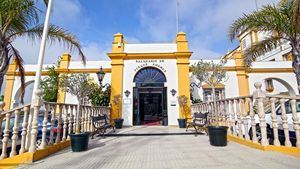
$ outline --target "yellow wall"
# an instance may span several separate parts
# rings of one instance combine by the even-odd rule
[[[122,34],[118,33],[114,35],[114,41],[112,44],[112,53],[107,54],[110,57],[111,61],[111,97],[110,101],[111,105],[111,119],[121,118],[122,116],[122,104],[123,78],[123,59],[126,54],[124,52],[124,38]],[[118,95],[120,95],[120,100],[118,105],[114,104],[114,97]]]
[[[242,53],[238,51],[236,51],[233,55],[233,57],[235,60],[236,67],[237,77],[238,82],[239,96],[248,96],[250,94],[249,87],[249,82],[247,70],[247,66],[246,68],[245,66]]]
[[[179,32],[177,35],[176,41],[177,45],[177,51],[175,54],[175,55],[177,58],[178,78],[178,96],[182,96],[183,95],[190,99],[190,86],[189,67],[189,59],[192,53],[189,51],[188,46],[188,42],[186,38],[186,34],[182,32]],[[188,100],[188,105],[186,109],[179,107],[179,116],[180,118],[184,118],[184,114],[188,114],[188,117],[190,117],[190,103]]]
[[[11,105],[13,95],[12,97],[12,95],[15,78],[15,74],[17,69],[17,66],[15,60],[13,60],[13,61],[9,66],[8,70],[6,74],[6,83],[5,88],[4,99],[5,105],[4,110],[9,110]]]
[[[66,53],[62,55],[57,69],[58,73],[60,70],[68,70],[69,64],[70,64],[71,56],[72,55],[70,55]],[[65,103],[66,93],[66,92],[60,89],[58,91],[57,102],[60,103]],[[61,76],[67,73],[60,73],[59,76]]]

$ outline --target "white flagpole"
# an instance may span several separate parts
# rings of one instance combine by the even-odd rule
[[[39,53],[37,68],[35,78],[33,91],[31,105],[33,106],[31,106],[33,109],[36,99],[36,94],[35,92],[40,88],[40,84],[42,69],[44,60],[44,56],[46,43],[47,38],[49,29],[49,24],[52,6],[52,0],[49,0],[48,3],[46,15],[45,20],[42,37]],[[30,111],[28,122],[27,131],[26,141],[25,145],[27,151],[28,150],[31,145],[31,130],[34,113],[32,108]],[[33,149],[29,151],[36,151]]]
[[[48,36],[49,24],[51,12],[52,6],[52,0],[49,0],[47,9],[45,21],[43,31],[41,43],[39,52],[37,68],[35,78],[33,91],[32,98],[32,102],[34,102],[35,96],[36,98],[35,93],[40,86],[41,75],[44,59],[45,49],[47,37]]]
[[[176,30],[178,34],[179,30],[179,13],[178,9],[179,5],[179,1],[177,0],[176,1]]]
[[[256,11],[258,11],[258,5],[257,0],[255,0]]]

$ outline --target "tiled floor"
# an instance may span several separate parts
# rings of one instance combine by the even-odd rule
[[[53,169],[68,168],[72,169],[77,168],[82,168],[86,169],[93,168],[103,168],[107,169],[114,168],[143,169],[162,168],[166,169],[187,168],[220,168],[224,169],[235,168],[249,168],[253,169],[257,168],[284,169],[290,168],[295,169],[300,167],[300,159],[294,157],[273,152],[265,152],[246,147],[233,142],[229,142],[227,147],[214,147],[209,145],[208,137],[205,135],[172,135],[168,136],[132,136],[97,138],[90,141],[89,151],[77,153],[71,152],[70,148],[64,150],[33,164],[24,166],[20,166],[20,168],[32,168],[41,169],[46,168]],[[120,132],[132,132],[136,133],[153,132],[168,132],[173,133],[186,131],[183,129],[179,129],[172,127],[137,127],[133,128],[127,128]]]

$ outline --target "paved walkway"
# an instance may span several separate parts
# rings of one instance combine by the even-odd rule
[[[300,159],[294,157],[273,152],[265,152],[246,147],[233,142],[229,142],[227,147],[214,147],[209,145],[208,137],[204,135],[169,135],[167,136],[132,136],[116,137],[96,138],[90,141],[89,151],[77,153],[71,152],[70,148],[64,150],[33,164],[20,167],[20,168],[53,169],[64,168],[68,169],[81,168],[99,168],[112,169],[116,168],[141,169],[146,169],[161,168],[165,169],[198,168],[212,168],[216,169],[245,168],[253,169],[257,168],[272,169],[295,169],[300,167]],[[122,131],[128,133],[133,132],[138,133],[147,131],[160,132],[158,129],[168,131],[172,133],[185,131],[171,127],[136,127],[134,128],[128,128]]]

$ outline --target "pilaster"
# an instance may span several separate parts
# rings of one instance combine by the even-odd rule
[[[236,68],[237,78],[238,82],[239,96],[248,96],[250,94],[249,89],[249,82],[247,68],[244,63],[244,60],[243,55],[240,51],[236,51],[233,55],[233,57],[235,60]]]
[[[5,107],[4,105],[4,110],[9,110],[11,108],[12,96],[13,89],[16,75],[17,65],[15,60],[13,60],[11,64],[9,66],[8,70],[6,74],[6,81],[4,97]]]
[[[65,53],[61,56],[60,61],[58,65],[58,69],[57,67],[58,72],[62,71],[65,72],[69,72],[66,70],[68,70],[71,59],[71,55],[67,53]],[[66,93],[66,92],[61,89],[59,89],[58,92],[57,99],[57,103],[65,103]],[[59,75],[60,77],[65,74],[67,73],[60,73]]]
[[[111,106],[111,119],[121,118],[122,116],[122,101],[123,81],[123,60],[126,55],[124,52],[124,38],[122,34],[118,33],[114,35],[114,40],[112,44],[112,53],[108,53],[109,58],[110,56],[111,62],[111,96],[110,100]],[[114,101],[114,99],[116,95],[120,95],[120,102],[116,106]]]
[[[176,41],[177,45],[177,52],[175,52],[175,55],[177,59],[178,79],[178,94],[179,96],[183,95],[187,97],[189,101],[190,95],[190,86],[189,67],[189,59],[192,53],[189,51],[188,46],[188,42],[186,38],[186,34],[183,32],[179,32],[177,35]],[[179,107],[179,117],[182,118],[184,117],[185,112],[182,111],[189,111],[185,113],[189,115],[187,116],[190,116],[190,102],[188,102],[187,108],[188,109],[184,110]]]

